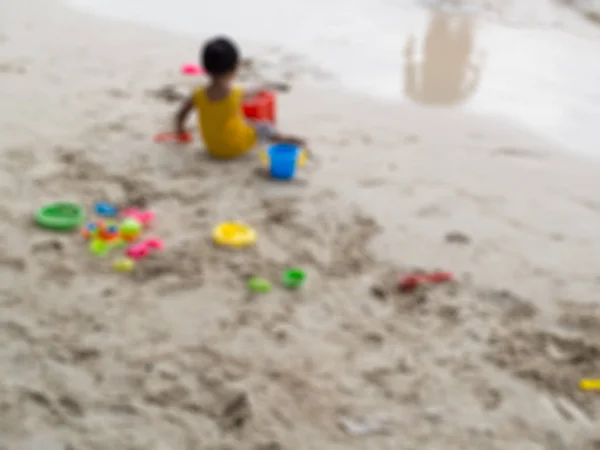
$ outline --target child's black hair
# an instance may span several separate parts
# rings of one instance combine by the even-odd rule
[[[214,77],[222,76],[232,72],[237,68],[239,61],[239,52],[237,47],[233,41],[225,37],[216,37],[206,42],[202,50],[202,63],[203,67],[208,74]]]

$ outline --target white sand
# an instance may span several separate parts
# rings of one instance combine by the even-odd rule
[[[560,153],[549,143],[508,122],[445,110],[430,110],[294,86],[292,93],[280,99],[281,127],[307,135],[317,156],[290,185],[273,183],[259,176],[256,156],[224,165],[207,160],[197,148],[153,145],[152,134],[168,129],[174,107],[150,93],[178,80],[174,70],[197,51],[198,42],[120,23],[108,23],[38,0],[0,4],[0,117],[2,222],[0,272],[0,447],[19,448],[255,450],[370,449],[592,450],[600,448],[599,396],[577,390],[580,377],[600,377],[600,242],[599,163]],[[38,205],[67,198],[90,206],[99,199],[126,205],[145,203],[158,214],[157,234],[165,238],[168,249],[140,265],[132,277],[112,273],[106,260],[91,257],[77,236],[48,234],[31,226],[31,213]],[[247,220],[261,233],[258,247],[234,253],[214,248],[208,239],[213,224],[228,218]],[[282,268],[290,264],[306,267],[310,282],[296,294],[276,288],[265,297],[249,298],[243,278],[253,272],[276,281]],[[458,283],[406,296],[392,289],[398,275],[415,268],[453,270]],[[382,432],[352,437],[343,427],[350,419],[386,425]]]

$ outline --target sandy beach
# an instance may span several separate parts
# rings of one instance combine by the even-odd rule
[[[50,1],[32,0],[28,3],[0,2],[0,296],[0,448],[49,450],[160,449],[252,450],[351,449],[406,450],[600,450],[600,393],[579,390],[581,378],[600,378],[600,210],[599,161],[567,149],[510,117],[371,98],[292,77],[292,92],[279,97],[279,125],[308,137],[314,156],[290,183],[277,183],[264,176],[256,153],[228,164],[209,160],[199,145],[154,144],[153,134],[168,130],[176,106],[164,92],[185,92],[190,82],[178,75],[178,66],[196,56],[200,39],[88,15]],[[153,234],[163,237],[167,248],[139,264],[131,275],[112,272],[111,258],[91,256],[79,234],[55,234],[32,226],[32,214],[40,205],[59,200],[76,201],[90,209],[96,201],[149,208],[158,215]],[[265,64],[267,51],[257,44],[246,52],[253,62],[245,78],[320,76],[317,69],[277,49],[278,64]],[[215,247],[210,238],[212,227],[223,220],[243,220],[259,231],[257,246],[235,251]],[[400,275],[441,269],[453,272],[457,281],[401,294],[395,287]],[[283,268],[299,265],[309,273],[306,285],[296,292],[285,291],[277,283]],[[245,281],[253,273],[274,281],[271,293],[250,296]],[[590,127],[580,134],[592,148],[598,131]],[[590,33],[585,56],[599,47]]]

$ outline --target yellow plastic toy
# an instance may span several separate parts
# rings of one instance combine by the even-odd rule
[[[217,225],[213,230],[212,237],[216,244],[223,246],[238,248],[246,247],[255,244],[257,237],[256,231],[250,227],[240,222],[227,222]]]
[[[129,258],[120,258],[113,263],[113,270],[120,272],[130,272],[134,269],[135,265],[135,261]]]

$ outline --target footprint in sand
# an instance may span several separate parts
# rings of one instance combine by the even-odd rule
[[[62,253],[64,249],[64,243],[59,240],[55,239],[45,239],[37,242],[32,245],[31,250],[32,255],[51,254],[53,255]]]
[[[58,399],[58,403],[63,411],[67,413],[68,415],[78,417],[82,417],[84,414],[84,409],[80,403],[75,399],[67,395],[63,395]]]
[[[369,345],[378,347],[379,346],[383,343],[385,338],[384,334],[381,333],[377,331],[368,331],[370,332],[366,332],[363,336],[363,341],[367,344]]]
[[[593,303],[585,303],[563,300],[558,300],[556,303],[560,309],[561,313],[558,319],[558,324],[570,330],[580,332],[588,333],[596,336],[600,339],[600,305]]]
[[[0,63],[0,74],[25,74],[26,72],[26,68],[16,63]]]
[[[52,400],[47,392],[34,389],[27,389],[24,393],[24,399],[28,400],[38,406],[53,412],[55,408]]]
[[[234,429],[240,429],[248,422],[252,415],[251,408],[248,396],[245,392],[240,392],[227,401],[221,415],[219,423],[221,430],[230,431]]]
[[[417,211],[417,216],[423,218],[427,218],[444,217],[448,214],[446,210],[440,205],[434,204],[424,206]]]
[[[384,179],[380,178],[365,178],[367,179],[363,179],[359,180],[359,185],[366,188],[372,188],[384,185],[386,182]]]
[[[174,85],[165,85],[161,87],[154,90],[147,91],[147,95],[161,101],[168,103],[174,103],[179,102],[185,100],[186,95],[178,91]]]
[[[2,255],[0,258],[0,267],[9,269],[19,273],[24,272],[27,266],[27,262],[26,262],[25,258],[7,255]]]
[[[504,289],[482,289],[477,292],[478,298],[490,306],[499,310],[504,320],[509,321],[518,321],[527,320],[533,318],[538,312],[536,308],[531,302],[508,290]]]
[[[474,393],[477,398],[485,411],[492,411],[498,409],[501,405],[503,401],[503,395],[499,390],[489,386],[479,385],[474,388]]]
[[[596,24],[600,24],[600,12],[596,11],[588,11],[584,13],[584,17],[588,20]],[[597,447],[600,448],[600,445]]]
[[[71,266],[65,261],[59,261],[59,262],[47,264],[43,273],[42,278],[45,282],[57,284],[61,286],[65,287],[69,286],[76,276],[77,272],[75,268]]]
[[[450,231],[452,232],[448,232],[445,236],[445,240],[447,243],[465,245],[470,243],[471,242],[471,238],[466,234],[459,231]]]
[[[32,169],[37,163],[37,156],[35,153],[33,148],[27,147],[11,147],[13,148],[8,148],[3,151],[3,167],[7,170],[9,170],[14,173],[23,173]]]

